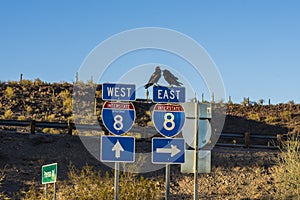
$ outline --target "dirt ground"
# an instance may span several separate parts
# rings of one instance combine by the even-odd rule
[[[28,188],[31,184],[41,185],[41,166],[49,163],[58,162],[58,180],[64,180],[67,176],[68,168],[71,163],[79,169],[87,164],[94,166],[95,169],[108,170],[112,170],[96,159],[86,150],[79,137],[75,136],[38,134],[32,135],[25,133],[19,133],[7,131],[0,131],[0,169],[4,169],[5,173],[5,177],[0,190],[12,197],[14,193],[19,191],[23,188]],[[274,164],[274,159],[279,151],[260,149],[232,148],[216,147],[212,150],[212,172],[209,174],[199,174],[199,199],[244,199],[248,198],[255,199],[259,199],[266,196],[267,190],[257,195],[257,189],[251,193],[248,187],[255,183],[256,178],[272,179],[272,168]],[[193,199],[193,174],[181,174],[179,165],[171,165],[171,199]],[[163,169],[148,175],[151,176],[164,176],[164,171]],[[274,188],[271,180],[270,189]]]

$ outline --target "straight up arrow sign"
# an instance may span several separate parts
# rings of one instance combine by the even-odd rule
[[[102,135],[101,138],[101,149],[100,158],[101,162],[120,162],[133,163],[135,159],[135,138],[132,136],[108,136]]]
[[[122,151],[123,153],[124,150],[119,141],[118,139],[116,143],[113,147],[112,150],[113,151],[115,151],[115,156],[116,158],[120,158],[120,152]]]

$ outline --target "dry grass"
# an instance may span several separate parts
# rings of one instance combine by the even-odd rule
[[[100,171],[96,171],[90,166],[86,166],[81,170],[76,169],[74,166],[71,166],[68,175],[68,180],[56,183],[58,188],[56,194],[57,199],[64,200],[74,199],[83,200],[114,199],[114,179],[108,172],[104,173]],[[161,199],[161,190],[160,186],[156,181],[142,177],[139,177],[133,174],[124,172],[120,174],[119,192],[119,199]],[[21,192],[22,199],[31,200],[40,199],[44,199],[45,195],[43,190],[35,187],[31,187],[27,192]],[[48,199],[53,199],[53,184],[50,184],[48,191]]]
[[[284,142],[280,153],[276,159],[277,161],[276,165],[265,166],[264,160],[258,160],[250,166],[247,166],[246,162],[238,166],[234,165],[226,167],[213,167],[211,174],[200,174],[198,179],[199,187],[199,199],[282,199],[300,199],[300,158],[299,154],[300,146],[300,142],[298,137],[294,135],[290,137],[288,141]],[[90,166],[86,166],[80,170],[70,166],[67,181],[57,181],[57,199],[113,199],[114,192],[113,177],[112,173],[97,171]],[[164,180],[159,180],[151,178],[146,178],[133,174],[125,172],[121,172],[120,176],[119,199],[162,199],[164,191]],[[171,180],[171,199],[193,199],[193,176],[179,173],[176,173]],[[16,199],[44,199],[44,191],[41,185],[37,183],[38,187],[33,185],[28,191],[21,193],[21,198]],[[48,199],[53,199],[53,186],[49,184],[49,194]],[[131,171],[131,168],[136,166],[127,165],[125,171]],[[143,163],[143,157],[138,162]],[[5,199],[1,195],[0,199]]]
[[[287,141],[282,144],[281,150],[282,150],[278,158],[278,167],[276,173],[276,182],[278,191],[276,196],[280,199],[300,199],[300,144],[299,135],[291,135]]]
[[[0,169],[0,189],[1,187],[2,181],[4,180],[5,176],[5,167],[4,169]],[[7,200],[5,199],[9,199],[8,196],[1,192],[0,193],[0,199]]]

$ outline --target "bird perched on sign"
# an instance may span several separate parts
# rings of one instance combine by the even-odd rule
[[[183,83],[179,82],[177,77],[172,74],[169,70],[163,70],[163,74],[164,78],[171,86],[173,85],[177,86],[181,86],[182,84]]]
[[[157,83],[159,80],[161,76],[161,70],[159,66],[158,65],[155,69],[155,71],[151,76],[148,82],[144,87],[146,88],[144,89],[147,89],[154,84],[158,84]]]

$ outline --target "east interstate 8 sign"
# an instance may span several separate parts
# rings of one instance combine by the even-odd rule
[[[121,135],[129,131],[133,125],[135,120],[135,110],[134,105],[130,102],[105,102],[102,109],[102,120],[106,128],[112,133],[116,135]]]
[[[178,134],[182,129],[184,125],[185,121],[185,114],[184,110],[182,106],[178,104],[156,104],[153,110],[152,120],[157,131],[162,135],[166,137],[172,137]]]

